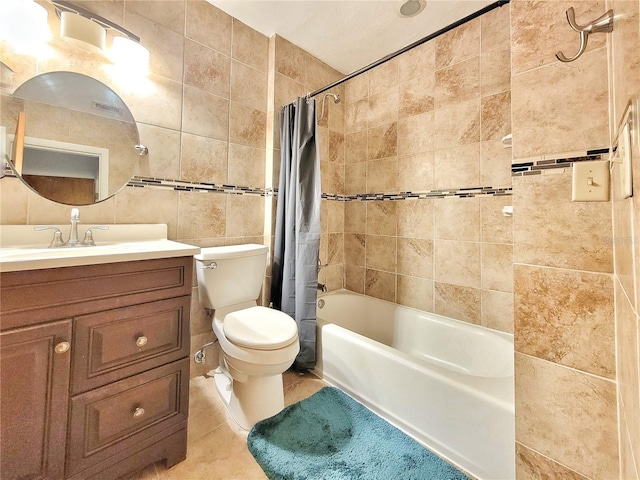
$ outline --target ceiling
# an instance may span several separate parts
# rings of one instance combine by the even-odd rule
[[[270,38],[274,33],[282,36],[344,74],[348,74],[439,30],[469,15],[494,2],[494,0],[427,0],[426,8],[415,17],[402,18],[396,12],[402,2],[398,0],[207,0],[212,4]]]

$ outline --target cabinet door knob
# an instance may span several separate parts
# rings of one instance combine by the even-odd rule
[[[66,352],[70,349],[70,343],[68,342],[61,342],[56,345],[54,349],[57,354],[62,354]]]
[[[147,337],[145,336],[139,336],[136,340],[136,344],[138,347],[142,347],[146,345],[148,341]]]
[[[140,407],[138,407],[134,410],[133,417],[134,418],[139,418],[143,416],[145,412],[144,408]]]

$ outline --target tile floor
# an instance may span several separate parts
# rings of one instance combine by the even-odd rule
[[[190,403],[187,459],[170,469],[166,469],[163,462],[156,463],[133,475],[125,478],[127,480],[263,480],[267,478],[248,450],[246,445],[247,433],[239,428],[227,413],[215,390],[212,377],[199,376],[190,380]],[[288,370],[283,376],[284,382],[285,405],[290,405],[311,395],[327,384],[313,374],[307,373],[302,375]]]

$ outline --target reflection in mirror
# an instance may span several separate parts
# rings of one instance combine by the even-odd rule
[[[57,202],[72,205],[87,205],[107,199],[127,184],[136,170],[140,154],[137,148],[139,141],[137,126],[131,112],[117,94],[106,85],[88,76],[71,72],[50,72],[31,78],[15,90],[12,96],[2,95],[1,124],[6,133],[5,157],[18,177],[32,189],[44,197]]]

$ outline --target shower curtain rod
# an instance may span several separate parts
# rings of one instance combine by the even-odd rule
[[[498,0],[476,12],[443,28],[438,31],[423,38],[364,67],[328,85],[306,95],[307,99],[327,91],[334,87],[339,85],[388,61],[420,45],[453,29],[486,13],[494,9],[510,3],[510,0]]]

